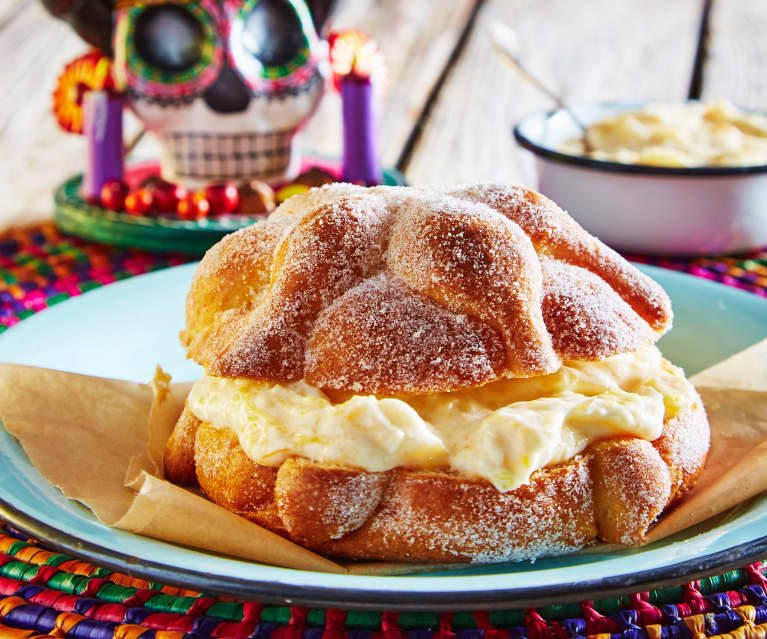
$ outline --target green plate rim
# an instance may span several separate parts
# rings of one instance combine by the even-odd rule
[[[79,195],[83,174],[76,174],[60,184],[54,191],[54,219],[62,231],[91,241],[147,250],[200,255],[227,234],[261,221],[266,217],[229,216],[220,218],[209,218],[199,221],[182,220],[163,216],[135,216],[124,212],[110,210],[87,202]],[[401,172],[394,168],[386,168],[382,171],[384,185],[403,186],[408,184]]]

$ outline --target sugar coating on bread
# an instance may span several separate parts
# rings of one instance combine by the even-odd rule
[[[662,436],[654,441],[653,445],[669,469],[671,482],[671,496],[668,506],[675,504],[692,486],[701,466],[700,461],[706,457],[710,444],[710,429],[702,403],[699,398],[692,408],[692,413],[697,418],[691,419],[676,418],[665,424]]]
[[[543,317],[557,353],[565,360],[577,360],[607,357],[621,350],[635,351],[653,343],[656,338],[655,332],[603,279],[583,268],[549,258],[542,258],[544,280]]]
[[[507,216],[521,226],[530,238],[540,255],[546,255],[577,266],[581,266],[601,277],[642,317],[656,330],[668,330],[672,316],[670,301],[662,288],[650,278],[645,276],[614,251],[586,232],[565,212],[552,201],[541,194],[522,187],[491,184],[481,184],[469,187],[447,190],[451,195],[483,203]]]
[[[397,278],[383,272],[363,281],[340,297],[319,315],[309,336],[305,372],[306,380],[318,386],[361,392],[373,386],[383,390],[411,391],[429,389],[439,390],[460,376],[470,384],[477,384],[493,377],[503,366],[504,352],[496,331],[487,325],[464,314],[452,313],[437,305],[429,298],[412,290]],[[385,380],[397,380],[397,388],[387,388],[381,383]]]
[[[456,198],[428,193],[412,196],[400,210],[391,235],[387,258],[388,271],[402,279],[410,288],[430,298],[448,311],[473,317],[496,330],[502,341],[506,357],[504,369],[515,377],[554,371],[559,367],[560,362],[552,347],[541,313],[542,291],[542,276],[539,260],[529,239],[517,224],[484,205]]]
[[[557,371],[564,360],[598,360],[650,346],[671,326],[671,305],[662,288],[584,230],[549,199],[523,188],[488,184],[462,188],[362,187],[332,184],[291,198],[262,223],[229,236],[209,251],[197,269],[187,300],[187,319],[181,338],[189,354],[212,375],[280,382],[303,380],[331,394],[416,394],[476,387],[504,377],[533,377]],[[710,431],[699,398],[663,426],[663,434],[653,442],[622,436],[597,441],[568,461],[536,470],[525,485],[502,493],[485,479],[463,476],[448,469],[395,468],[377,473],[290,456],[277,467],[260,466],[246,455],[232,429],[201,423],[187,408],[168,444],[166,471],[170,480],[185,483],[193,476],[212,501],[297,542],[330,555],[360,559],[485,562],[524,559],[573,551],[597,538],[620,544],[639,544],[652,522],[690,488],[704,465]]]
[[[323,552],[359,559],[375,556],[386,559],[455,561],[468,559],[478,563],[521,560],[570,552],[591,540],[597,535],[591,496],[591,481],[587,458],[581,457],[571,463],[536,474],[531,482],[513,491],[501,494],[488,484],[446,474],[401,470],[394,471],[389,487],[375,516],[363,527],[341,540],[322,545]]]
[[[304,379],[321,388],[360,393],[421,393],[477,386],[502,377],[528,377],[556,371],[564,359],[596,360],[649,345],[671,326],[670,302],[660,287],[584,230],[547,198],[521,187],[482,185],[453,190],[405,187],[362,188],[349,185],[329,185],[289,199],[264,222],[231,235],[206,254],[197,271],[187,301],[187,321],[181,337],[189,355],[214,375],[281,381]]]
[[[277,468],[258,465],[246,456],[232,430],[202,423],[186,410],[179,427],[187,429],[190,420],[196,421],[196,440],[192,450],[173,450],[174,456],[193,455],[200,487],[214,502],[301,544],[327,554],[354,559],[491,562],[520,560],[575,551],[597,538],[616,544],[639,544],[655,519],[690,489],[704,465],[708,444],[708,423],[699,399],[664,425],[662,436],[653,442],[625,436],[598,441],[570,461],[534,471],[529,482],[509,492],[499,492],[487,480],[465,477],[448,471],[397,468],[377,474],[290,456]],[[168,447],[188,446],[189,437],[171,439]],[[172,467],[166,469],[170,480],[184,483]]]

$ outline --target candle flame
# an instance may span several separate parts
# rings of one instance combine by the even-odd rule
[[[385,73],[385,67],[382,54],[375,42],[365,34],[357,30],[348,30],[330,34],[330,60],[335,82],[337,86],[344,77],[352,77],[365,80],[379,77]]]

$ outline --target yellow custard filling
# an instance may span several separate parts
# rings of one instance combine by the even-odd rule
[[[400,466],[415,468],[450,468],[466,476],[487,478],[500,491],[509,491],[527,482],[534,470],[568,460],[599,439],[624,435],[653,440],[660,436],[665,419],[672,418],[695,401],[695,391],[680,369],[665,361],[655,346],[632,353],[615,356],[600,362],[567,362],[554,374],[534,378],[501,380],[479,388],[415,396],[384,397],[357,395],[335,402],[320,390],[301,381],[288,384],[275,384],[239,378],[224,378],[205,375],[195,384],[186,402],[196,417],[218,428],[232,428],[247,456],[262,465],[276,466],[293,454],[319,462],[351,466],[377,472]]]
[[[604,160],[630,164],[676,167],[761,165],[767,163],[767,118],[764,114],[744,112],[726,101],[703,103],[653,103],[640,110],[627,111],[605,119],[589,127],[586,133],[589,149],[587,153],[583,138],[569,139],[562,147],[563,152]]]

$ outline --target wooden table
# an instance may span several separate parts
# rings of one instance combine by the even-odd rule
[[[492,20],[501,20],[516,29],[526,66],[570,102],[615,99],[684,99],[692,92],[705,98],[727,98],[744,107],[767,109],[767,79],[762,66],[767,57],[767,2],[760,0],[587,0],[348,0],[341,2],[332,21],[334,28],[358,27],[376,39],[386,56],[391,76],[382,125],[382,150],[384,163],[402,169],[411,183],[443,183],[494,180],[536,185],[531,158],[514,144],[510,131],[513,123],[526,113],[551,104],[494,54],[487,30]],[[84,146],[81,137],[61,133],[50,113],[52,87],[64,64],[87,49],[66,24],[49,17],[36,0],[0,0],[0,195],[0,229],[50,217],[52,188],[83,165]],[[336,156],[340,154],[340,104],[337,95],[328,95],[303,136],[306,149]],[[150,152],[149,140],[138,151]]]

